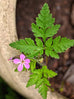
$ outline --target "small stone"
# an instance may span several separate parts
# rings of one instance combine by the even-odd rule
[[[65,81],[70,83],[74,85],[74,64],[72,64],[69,68],[67,72],[66,73],[63,78]]]

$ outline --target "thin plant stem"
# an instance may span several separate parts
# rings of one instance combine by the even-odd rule
[[[46,56],[46,65],[48,65],[48,56]]]

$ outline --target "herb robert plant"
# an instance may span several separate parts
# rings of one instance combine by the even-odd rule
[[[34,34],[35,38],[35,42],[30,38],[21,39],[18,41],[11,43],[10,46],[17,49],[18,50],[20,50],[20,52],[24,53],[27,58],[29,59],[25,60],[27,59],[25,59],[23,63],[20,64],[24,65],[22,64],[26,65],[23,67],[23,65],[22,67],[23,71],[27,69],[25,67],[26,67],[33,73],[30,76],[30,78],[26,86],[27,87],[34,85],[35,85],[35,88],[39,88],[38,92],[40,93],[43,98],[44,99],[48,98],[47,97],[47,95],[48,87],[51,86],[50,81],[49,83],[48,78],[52,78],[56,76],[58,74],[53,71],[48,69],[47,70],[47,66],[43,65],[41,69],[36,69],[36,62],[40,62],[39,61],[42,56],[44,59],[44,56],[47,57],[46,59],[46,63],[48,62],[47,59],[50,55],[50,57],[54,58],[59,59],[59,57],[58,53],[61,53],[65,51],[69,48],[73,46],[74,44],[74,40],[71,40],[65,37],[57,36],[59,37],[53,38],[53,37],[57,32],[59,30],[60,26],[59,24],[54,25],[55,19],[56,18],[52,18],[52,14],[50,14],[50,11],[47,3],[45,3],[42,8],[40,12],[40,13],[36,19],[36,24],[34,23],[32,23],[31,28],[32,26],[32,31]],[[28,64],[24,63],[25,61],[26,60],[26,63],[28,60]],[[27,67],[28,65],[29,67],[29,68]],[[14,70],[17,71],[17,70],[18,69]],[[13,61],[15,61],[14,59]],[[30,67],[29,65],[30,63]]]

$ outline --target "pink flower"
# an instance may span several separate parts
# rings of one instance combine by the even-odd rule
[[[14,58],[10,57],[12,58],[8,59],[8,61],[12,60]]]
[[[20,59],[14,59],[13,61],[15,64],[19,64],[17,69],[19,70],[17,71],[22,71],[23,69],[23,64],[27,70],[28,69],[30,68],[29,62],[30,64],[30,60],[29,59],[25,59],[25,55],[23,54],[21,54],[20,57]]]

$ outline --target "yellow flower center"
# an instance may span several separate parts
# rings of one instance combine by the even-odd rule
[[[23,59],[22,62],[23,63],[24,63]]]

